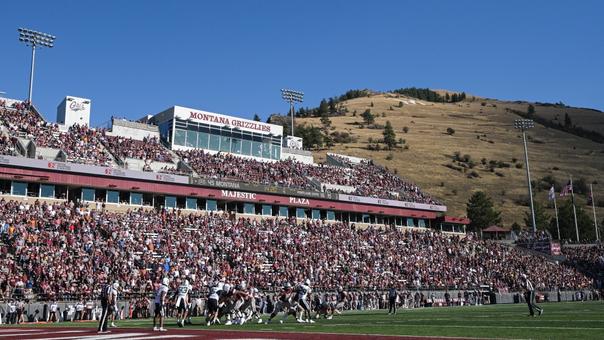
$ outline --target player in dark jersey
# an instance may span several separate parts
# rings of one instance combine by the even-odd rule
[[[334,307],[334,312],[338,314],[341,314],[342,310],[344,309],[345,305],[350,299],[348,292],[346,292],[341,285],[338,289],[337,297],[337,301]]]
[[[272,319],[280,312],[284,312],[285,314],[283,318],[280,322],[282,323],[287,317],[291,312],[293,293],[293,289],[289,283],[285,283],[278,295],[276,303],[274,309],[266,323],[271,323]],[[295,316],[295,311],[293,313]]]

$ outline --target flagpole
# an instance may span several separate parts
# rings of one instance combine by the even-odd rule
[[[596,214],[595,205],[595,198],[593,194],[593,184],[590,184],[590,193],[591,197],[593,214],[594,218],[594,225],[595,229],[596,241],[599,241],[598,227]]]
[[[572,180],[572,176],[569,176],[570,180],[571,195],[572,201],[573,210],[574,220],[576,231],[576,235],[577,243],[580,243],[579,237],[579,233],[577,220],[575,203],[574,198],[574,192]]]
[[[557,227],[558,240],[561,240],[560,233],[559,225],[558,214],[557,206],[556,201],[555,194],[553,197],[554,208],[555,210],[556,228]]]

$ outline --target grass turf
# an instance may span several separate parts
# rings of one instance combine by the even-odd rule
[[[528,317],[527,306],[522,304],[510,305],[492,305],[472,307],[428,308],[409,310],[401,310],[394,316],[388,315],[383,311],[346,312],[329,320],[320,319],[314,324],[297,324],[291,315],[282,325],[278,321],[281,315],[274,319],[272,324],[248,324],[241,326],[228,326],[220,325],[209,327],[213,329],[290,332],[316,332],[368,334],[465,337],[486,338],[543,339],[604,339],[604,302],[575,302],[542,304],[546,312],[540,317]],[[127,320],[116,322],[121,327],[151,327],[152,321],[147,319],[144,320]],[[86,322],[82,323],[68,323],[40,324],[39,327],[62,326],[96,327],[96,323]],[[192,329],[208,329],[201,325],[201,318],[193,318],[194,325],[185,327]],[[165,326],[171,328],[177,328],[174,319],[167,319]]]

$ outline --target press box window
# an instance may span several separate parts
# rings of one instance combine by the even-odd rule
[[[130,192],[130,204],[133,205],[142,205],[143,203],[143,195],[140,193],[136,193],[132,192],[131,194]]]
[[[11,193],[12,195],[19,196],[26,196],[27,194],[27,187],[28,187],[27,183],[21,182],[12,182]]]
[[[55,187],[54,185],[42,184],[40,187],[40,196],[46,198],[54,198],[55,196]]]
[[[82,188],[81,195],[81,200],[84,201],[91,201],[91,202],[95,201],[95,189],[87,188]]]

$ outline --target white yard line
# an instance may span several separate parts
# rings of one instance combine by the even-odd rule
[[[78,333],[87,332],[87,331],[81,330],[77,330],[55,331],[49,331],[39,330],[42,332],[31,333],[33,331],[38,331],[36,330],[13,330],[13,333],[7,334],[9,333],[4,333],[0,334],[0,339],[1,337],[22,336],[26,335],[30,336],[45,335],[52,334],[73,333]],[[30,333],[24,334],[26,332],[30,332]]]
[[[130,339],[139,336],[144,336],[148,333],[116,333],[114,334],[110,333],[108,334],[102,334],[86,336],[82,336],[60,337],[55,337],[36,339],[34,340],[72,340],[76,339],[89,340],[100,340],[126,338]]]

